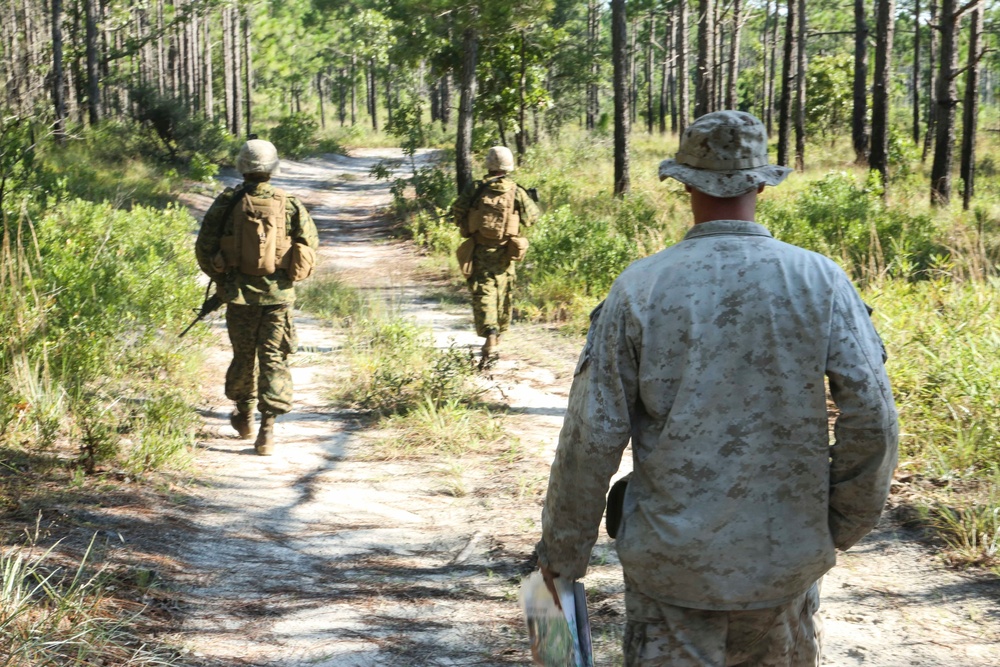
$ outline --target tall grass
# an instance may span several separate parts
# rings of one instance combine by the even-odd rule
[[[107,594],[106,582],[108,578],[103,570],[92,571],[89,561],[92,555],[93,542],[76,567],[66,568],[56,563],[52,550],[39,554],[29,547],[0,548],[0,667],[33,667],[41,665],[105,665],[147,667],[179,664],[175,655],[150,648],[131,628],[142,605],[124,608]]]

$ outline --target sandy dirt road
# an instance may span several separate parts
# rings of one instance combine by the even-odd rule
[[[356,414],[331,404],[331,378],[343,369],[338,332],[323,323],[299,316],[300,351],[293,359],[297,409],[277,421],[278,454],[259,458],[249,442],[238,440],[228,425],[229,406],[222,393],[222,378],[229,354],[224,328],[216,319],[203,399],[204,431],[197,455],[198,487],[189,490],[198,500],[163,512],[178,566],[167,576],[178,600],[180,624],[165,640],[184,646],[189,665],[322,666],[525,665],[530,663],[516,597],[519,578],[529,571],[547,476],[580,341],[568,340],[541,326],[519,325],[510,333],[522,343],[508,352],[486,382],[506,411],[504,422],[510,448],[440,460],[371,461],[364,455],[373,435],[359,426]],[[932,551],[887,519],[824,579],[823,594],[827,649],[824,665],[894,667],[913,665],[992,667],[1000,663],[1000,585],[944,569]],[[467,306],[432,297],[447,285],[447,277],[408,243],[392,239],[379,212],[389,203],[388,186],[367,176],[372,165],[399,152],[387,149],[284,163],[276,183],[305,200],[321,232],[322,270],[378,295],[433,332],[436,345],[478,346]],[[599,665],[621,665],[619,645],[624,614],[621,577],[611,541],[600,538],[587,579]],[[202,211],[211,200],[195,197],[189,203]]]

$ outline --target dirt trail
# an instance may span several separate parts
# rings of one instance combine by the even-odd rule
[[[228,425],[229,406],[220,387],[229,353],[222,324],[214,322],[215,346],[206,370],[205,435],[196,459],[202,487],[194,491],[200,501],[168,516],[182,567],[170,576],[179,593],[184,622],[167,640],[186,646],[191,664],[343,667],[529,664],[516,597],[518,578],[529,569],[547,474],[579,345],[541,327],[519,326],[509,338],[521,341],[515,355],[510,348],[490,379],[496,396],[510,407],[505,426],[520,445],[516,450],[447,460],[380,462],[362,460],[370,435],[357,427],[354,415],[329,403],[330,378],[339,365],[337,334],[320,323],[301,316],[297,320],[301,352],[294,357],[296,411],[278,419],[278,453],[269,459],[255,456],[250,442],[237,440]],[[1000,664],[1000,586],[945,571],[930,552],[888,523],[843,558],[823,584],[827,653],[824,665],[893,667],[906,665],[993,666]],[[282,164],[283,173],[275,182],[305,200],[320,228],[322,270],[337,272],[345,281],[381,293],[406,314],[434,331],[437,345],[477,346],[468,309],[428,299],[429,289],[443,285],[440,270],[428,269],[412,246],[390,238],[378,213],[390,200],[387,186],[366,176],[373,163],[399,153],[386,149]],[[611,542],[605,537],[598,542],[587,579],[599,666],[620,664],[618,645],[623,617],[621,577]],[[204,209],[209,200],[203,198],[192,206]]]

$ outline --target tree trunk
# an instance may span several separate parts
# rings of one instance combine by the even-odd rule
[[[626,4],[625,0],[611,0],[612,23],[611,27],[612,37],[612,56],[614,71],[614,101],[615,105],[614,122],[614,195],[619,197],[630,191],[629,162],[629,107],[626,52],[628,40],[627,29]]]
[[[796,63],[797,41],[796,26],[797,0],[787,0],[787,9],[785,27],[785,39],[783,51],[782,80],[782,88],[779,106],[777,160],[778,165],[787,166],[789,162],[790,130],[793,91],[796,75],[795,69]]]
[[[204,83],[204,112],[207,119],[214,120],[214,86],[213,55],[211,40],[211,23],[206,15],[203,25],[203,57],[204,73],[203,77]]]
[[[690,104],[688,83],[689,79],[687,51],[689,41],[687,3],[682,1],[678,3],[677,65],[678,77],[678,130],[682,134],[688,125]]]
[[[460,84],[460,95],[457,132],[456,137],[456,183],[458,192],[462,192],[473,183],[471,152],[473,121],[473,105],[476,92],[476,72],[479,42],[476,28],[471,25],[463,31],[462,51],[463,57]],[[473,9],[473,21],[477,17]]]
[[[379,128],[378,125],[377,99],[378,95],[377,90],[376,59],[373,56],[369,61],[369,75],[370,79],[369,90],[369,106],[372,125],[373,130],[377,132]]]
[[[600,35],[600,6],[596,0],[588,0],[587,5],[587,52],[590,62],[589,66],[590,76],[586,83],[587,97],[586,107],[584,111],[584,126],[592,132],[597,126],[598,103],[597,96],[597,41]]]
[[[659,99],[659,134],[665,134],[667,130],[666,118],[672,97],[673,73],[672,39],[674,28],[673,13],[667,13],[664,29]],[[675,112],[671,117],[676,132],[676,115]]]
[[[245,76],[244,80],[245,96],[245,117],[246,131],[248,136],[252,133],[253,103],[252,104],[253,81],[253,73],[251,32],[252,28],[250,13],[250,4],[244,8],[243,21],[243,58],[245,65]]]
[[[232,129],[233,135],[239,138],[242,134],[243,84],[242,77],[243,67],[240,44],[240,25],[238,10],[232,9],[230,27],[231,32],[230,43],[233,53],[233,125]]]
[[[431,123],[437,122],[440,118],[440,93],[438,80],[434,80],[431,84],[429,90]]]
[[[714,0],[698,0],[698,49],[696,71],[696,92],[694,117],[699,117],[714,110],[714,84],[713,80],[714,66],[714,42],[715,34],[714,17],[715,13]]]
[[[730,44],[728,78],[727,82],[725,106],[729,109],[735,109],[738,103],[737,94],[739,67],[739,58],[742,22],[742,13],[741,0],[733,0],[733,29]]]
[[[527,146],[526,133],[527,135],[526,120],[526,106],[525,101],[527,70],[525,47],[525,38],[524,29],[520,31],[519,50],[518,98],[518,129],[515,135],[516,148],[518,155],[518,163],[521,162],[526,152]]]
[[[957,55],[956,35],[960,18],[956,13],[956,0],[941,0],[938,25],[940,26],[940,65],[937,78],[936,103],[936,122],[935,147],[931,175],[931,205],[936,206],[948,205],[951,193],[952,149],[955,142],[955,130],[954,125],[957,101],[956,79]]]
[[[648,18],[648,30],[644,74],[646,81],[646,101],[647,133],[652,135],[654,131],[653,77],[653,51],[655,47],[655,23],[653,15],[651,11]]]
[[[96,13],[94,4],[98,0],[84,0],[86,23],[86,64],[88,85],[87,90],[87,100],[89,121],[92,126],[99,123],[102,115],[100,91],[100,84],[98,72],[98,54]]]
[[[775,83],[777,75],[777,55],[778,33],[779,20],[778,19],[778,0],[775,0],[774,18],[771,25],[770,64],[770,70],[768,82],[768,88],[766,93],[768,98],[766,124],[768,136],[773,134],[773,126],[775,87]]]
[[[320,127],[325,130],[325,109],[324,100],[323,77],[322,72],[317,72],[315,82],[315,84],[318,96],[318,106],[320,117]]]
[[[385,75],[385,92],[387,116],[387,127],[391,127],[393,120],[393,108],[392,85],[392,65],[391,62],[387,63]]]
[[[355,54],[351,54],[350,77],[350,101],[351,123],[352,127],[356,125],[357,109],[356,91],[357,87],[356,73],[356,63],[357,59]]]
[[[938,0],[930,0],[929,6],[930,16],[928,73],[927,116],[927,124],[922,153],[922,162],[926,161],[936,130],[937,106],[936,96],[938,87],[937,80],[939,64],[939,52]]]
[[[921,102],[920,91],[921,84],[920,71],[920,58],[921,32],[919,19],[920,11],[920,0],[914,0],[914,27],[913,50],[912,91],[912,136],[914,145],[919,144],[920,138],[920,106]]]
[[[64,78],[62,64],[63,53],[62,30],[62,0],[52,0],[51,10],[53,58],[52,79],[52,92],[55,121],[53,128],[54,136],[57,143],[62,144],[66,137],[65,131],[66,109],[64,93]]]
[[[972,12],[969,33],[968,58],[966,71],[965,92],[963,115],[963,135],[960,164],[960,172],[963,183],[963,209],[968,211],[974,192],[975,160],[975,147],[978,119],[979,83],[979,60],[983,54],[981,50],[982,10],[977,6]]]
[[[452,98],[451,91],[451,76],[450,72],[446,72],[442,78],[440,84],[441,102],[440,117],[442,126],[446,129],[450,122]]]
[[[761,38],[763,43],[762,54],[762,66],[763,80],[760,113],[760,117],[764,122],[769,117],[770,109],[768,108],[769,100],[768,92],[770,85],[769,59],[774,54],[771,50],[769,42],[770,36],[769,36],[771,21],[770,0],[765,0],[764,14],[765,12],[764,24]]]
[[[339,71],[338,78],[338,113],[340,126],[344,128],[346,121],[346,96],[345,83],[347,76],[346,68],[341,67]]]
[[[852,140],[855,153],[855,162],[860,165],[864,165],[868,163],[869,138],[866,130],[868,86],[867,82],[868,66],[868,37],[869,33],[865,0],[854,0],[854,15],[855,29],[854,52],[853,101],[852,114]]]
[[[796,169],[801,172],[805,169],[804,155],[805,147],[805,117],[806,95],[806,29],[807,19],[805,11],[806,0],[798,0],[797,22],[796,83],[795,125],[795,138],[796,150],[795,157]]]
[[[883,197],[888,193],[888,155],[890,82],[892,45],[894,32],[895,12],[895,0],[878,0],[875,61],[872,95],[872,128],[870,162],[870,170],[880,172],[883,188]]]
[[[234,110],[234,86],[233,82],[235,77],[233,57],[231,22],[231,8],[222,8],[222,43],[225,114],[226,126],[231,132],[234,126],[234,116],[239,112]]]

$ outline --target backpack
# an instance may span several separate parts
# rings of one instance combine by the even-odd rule
[[[226,268],[238,269],[242,273],[253,276],[264,276],[273,274],[278,268],[287,268],[292,244],[286,228],[286,194],[276,189],[272,198],[256,197],[244,192],[237,193],[238,200],[233,207],[231,233],[221,236],[220,245]]]
[[[491,187],[485,188],[481,197],[469,214],[469,231],[473,234],[478,233],[479,237],[488,242],[493,241],[498,245],[505,239],[519,234],[519,215],[515,209],[517,186],[505,191],[497,190]]]

